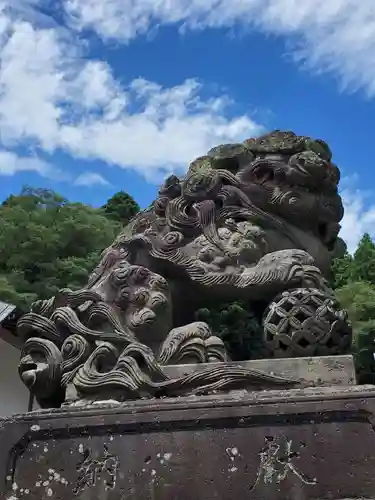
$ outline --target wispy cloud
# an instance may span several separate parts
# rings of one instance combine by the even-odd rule
[[[218,94],[208,99],[202,83],[194,79],[188,79],[173,87],[166,87],[140,78],[126,83],[116,80],[107,62],[80,57],[81,47],[73,32],[63,28],[38,9],[42,4],[52,6],[51,0],[0,0],[0,144],[6,149],[0,150],[0,174],[8,175],[27,170],[46,176],[57,175],[53,166],[37,158],[20,157],[9,150],[14,146],[30,144],[46,153],[62,150],[76,157],[87,159],[97,159],[126,168],[133,168],[150,180],[157,181],[168,171],[183,168],[195,157],[217,144],[240,139],[262,132],[262,127],[247,115],[231,115],[229,96]],[[362,88],[370,95],[375,95],[375,3],[371,0],[176,0],[63,0],[53,4],[58,8],[64,8],[74,28],[92,28],[104,39],[114,39],[125,43],[162,25],[175,24],[184,30],[244,27],[282,36],[288,42],[293,42],[296,63],[316,71],[329,71],[337,77],[342,87],[352,90]],[[346,210],[341,235],[347,242],[350,250],[354,250],[361,235],[366,231],[375,236],[375,208],[367,194],[344,185],[342,193]],[[105,179],[91,172],[78,173],[75,183],[79,185],[106,184]]]
[[[53,178],[59,177],[61,173],[50,164],[38,158],[20,156],[13,152],[9,151],[0,150],[0,176],[11,176],[19,172],[35,172],[44,177]]]
[[[188,79],[173,87],[163,87],[157,83],[141,79],[130,81],[125,85],[115,79],[107,63],[99,60],[88,60],[80,56],[80,46],[65,32],[53,27],[45,28],[29,21],[29,15],[20,17],[19,10],[10,9],[0,12],[0,141],[9,148],[15,145],[30,144],[48,153],[61,149],[76,157],[87,159],[97,159],[125,168],[133,168],[148,177],[185,167],[190,161],[217,143],[236,140],[259,132],[262,128],[247,115],[234,116],[230,114],[231,99],[224,95],[204,97],[202,84],[194,79]]]
[[[101,175],[97,173],[88,171],[81,174],[74,180],[74,184],[77,186],[89,187],[98,186],[110,186],[110,183]]]
[[[373,192],[357,188],[357,175],[342,178],[342,186],[341,195],[343,199],[344,209],[344,217],[341,223],[342,227],[340,234],[347,244],[348,249],[351,253],[355,251],[359,241],[365,232],[375,239],[375,203],[373,203]]]
[[[370,95],[375,95],[375,4],[373,0],[183,0],[136,0],[64,0],[64,6],[74,25],[79,28],[91,28],[105,39],[115,39],[126,43],[137,36],[145,33],[159,25],[177,24],[183,29],[191,29],[244,27],[282,36],[293,42],[295,59],[301,64],[317,71],[328,71],[337,76],[342,87],[352,90],[363,88]],[[257,48],[250,47],[249,54]]]

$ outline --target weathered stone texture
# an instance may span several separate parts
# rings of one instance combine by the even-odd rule
[[[273,376],[266,366],[263,373],[254,373],[243,367],[236,369],[226,361],[243,361],[252,357],[251,348],[240,347],[248,330],[254,330],[254,337],[248,342],[261,344],[259,356],[281,358],[336,355],[347,353],[351,345],[351,329],[345,312],[341,309],[327,283],[331,261],[340,246],[338,235],[343,208],[338,189],[340,174],[326,142],[288,132],[275,131],[261,137],[248,139],[241,144],[223,145],[214,148],[191,164],[185,177],[170,176],[161,187],[154,203],[136,216],[103,254],[101,262],[93,271],[85,288],[77,291],[63,289],[55,297],[33,303],[31,311],[18,321],[18,333],[24,340],[19,370],[21,378],[43,408],[59,407],[62,403],[107,398],[123,401],[139,398],[184,395],[200,392],[225,391],[239,383],[249,388],[266,379],[270,388],[289,383]],[[228,340],[228,328],[199,319],[199,315],[221,306],[238,308],[244,314],[235,350]],[[181,364],[223,364],[180,379],[169,378],[163,366]],[[229,333],[233,340],[238,333],[232,324]]]
[[[120,405],[36,412],[4,421],[0,433],[1,497],[6,500],[130,500],[231,500],[235,499],[270,500],[336,500],[348,498],[375,498],[375,434],[374,429],[375,387],[365,387],[302,389],[283,391],[238,392],[217,396],[185,397],[172,400],[140,401]]]
[[[218,146],[193,162],[184,178],[168,177],[151,207],[137,215],[103,254],[102,259],[81,291],[61,290],[56,297],[33,303],[32,310],[18,321],[18,334],[24,341],[19,369],[21,378],[44,410],[4,421],[0,430],[0,500],[202,500],[337,500],[347,498],[375,497],[375,436],[374,431],[375,387],[356,387],[352,358],[344,355],[351,349],[351,328],[327,281],[332,259],[342,247],[338,235],[344,206],[338,193],[339,171],[325,142],[287,132],[276,131],[240,144]],[[253,352],[243,346],[259,344]],[[233,314],[237,321],[223,321]],[[255,352],[265,359],[254,361]]]

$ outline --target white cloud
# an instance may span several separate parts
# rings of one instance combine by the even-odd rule
[[[103,176],[97,173],[88,171],[81,174],[75,179],[74,184],[77,186],[91,187],[97,185],[105,186],[109,186],[110,184]]]
[[[0,17],[0,26],[4,27],[0,36],[0,141],[7,147],[27,143],[51,153],[60,149],[76,157],[87,159],[97,159],[126,168],[134,168],[150,179],[160,178],[160,174],[186,167],[188,162],[218,143],[239,140],[258,132],[262,129],[247,115],[231,117],[229,113],[230,101],[224,94],[211,98],[203,98],[202,85],[194,79],[188,79],[175,87],[167,88],[140,78],[125,85],[115,80],[108,64],[102,61],[85,59],[79,55],[80,47],[60,29],[38,27],[28,21],[28,16],[21,18],[13,13],[11,18],[4,11]]]
[[[38,158],[26,157],[22,157],[10,151],[0,151],[0,176],[10,176],[20,172],[35,172],[44,177],[51,177],[55,178],[60,173],[54,169],[50,164]]]
[[[259,133],[262,128],[247,115],[231,117],[229,112],[230,100],[224,94],[208,99],[202,97],[204,89],[199,81],[189,79],[169,89],[140,78],[125,85],[116,80],[106,62],[81,58],[80,49],[74,37],[35,10],[38,0],[14,0],[5,4],[0,1],[0,141],[8,149],[15,145],[26,144],[50,152],[60,149],[77,157],[103,160],[107,163],[138,170],[148,179],[156,182],[168,171],[186,167],[189,161],[219,143],[236,140]],[[187,29],[238,25],[244,24],[281,35],[300,36],[298,58],[320,70],[332,70],[340,77],[342,85],[363,86],[370,94],[375,92],[375,50],[375,4],[367,0],[356,1],[342,0],[203,0],[137,0],[69,0],[64,5],[82,27],[92,26],[101,36],[127,41],[153,28],[155,24],[181,23]],[[370,204],[366,193],[344,187],[342,194],[346,210],[341,235],[347,242],[350,250],[354,250],[364,230],[375,236],[375,205]],[[35,171],[42,175],[56,178],[60,173],[49,164],[37,158],[20,157],[10,151],[0,150],[0,174],[11,175],[19,171]],[[105,179],[91,172],[76,172],[75,185],[106,184]]]
[[[139,35],[146,33],[159,25],[178,24],[184,29],[195,29],[243,26],[286,37],[295,43],[295,56],[300,63],[319,71],[330,71],[339,78],[341,86],[353,90],[364,88],[370,96],[375,94],[375,2],[371,0],[172,0],[71,0],[64,0],[66,12],[71,16],[76,27],[92,28],[102,37],[115,39],[127,42]],[[257,47],[249,47],[250,54]]]
[[[372,194],[358,189],[353,189],[345,188],[341,193],[343,200],[345,213],[341,223],[342,227],[340,235],[347,244],[349,252],[354,252],[357,246],[359,241],[365,232],[369,233],[371,237],[375,239],[375,204],[371,203]]]

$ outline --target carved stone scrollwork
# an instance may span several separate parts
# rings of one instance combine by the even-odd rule
[[[169,334],[163,345],[158,359],[162,365],[173,364],[178,364],[182,362],[204,363],[211,362],[224,362],[229,360],[222,340],[212,334],[207,324],[203,322],[196,322],[185,326],[172,329]]]
[[[45,301],[37,301],[19,323],[19,334],[26,340],[20,365],[21,378],[44,405],[58,393],[57,402],[66,398],[87,401],[111,397],[122,401],[131,398],[195,393],[236,387],[287,386],[295,382],[244,368],[231,363],[219,333],[203,322],[195,320],[197,311],[239,301],[257,314],[252,316],[264,333],[264,345],[272,356],[344,353],[350,343],[351,331],[345,315],[334,302],[326,281],[332,259],[338,247],[338,236],[343,209],[338,191],[339,173],[326,142],[288,132],[276,131],[258,138],[251,138],[241,144],[220,145],[191,163],[185,178],[170,176],[161,187],[157,198],[149,208],[136,216],[102,255],[101,261],[92,273],[85,288],[77,291],[63,289],[57,296]],[[173,379],[167,376],[166,364],[201,364],[196,372]]]
[[[59,406],[63,401],[61,381],[62,371],[62,358],[59,348],[52,342],[42,338],[29,338],[24,345],[21,352],[21,358],[19,366],[19,372],[21,379],[32,394],[34,394],[41,406],[47,405],[48,406]]]

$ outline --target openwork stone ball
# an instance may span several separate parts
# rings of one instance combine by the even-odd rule
[[[333,296],[326,292],[318,289],[300,288],[286,291],[276,297],[267,308],[263,317],[264,339],[266,348],[270,355],[277,358],[286,357],[295,357],[344,354],[350,350],[352,337],[352,330],[347,318],[347,313],[341,309],[338,303]]]

